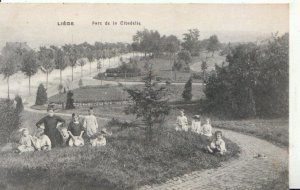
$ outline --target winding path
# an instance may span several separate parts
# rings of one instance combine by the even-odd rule
[[[142,190],[147,189],[160,190],[228,190],[240,190],[244,189],[246,190],[259,189],[263,184],[278,178],[279,172],[288,168],[288,152],[286,149],[278,147],[266,141],[250,136],[228,130],[224,130],[222,129],[224,136],[237,143],[241,149],[241,153],[239,158],[228,162],[219,168],[200,171],[192,172],[191,174],[187,174],[181,177],[170,180],[163,184],[158,184],[151,186],[144,186],[140,188]],[[267,156],[267,158],[254,158],[259,152]]]

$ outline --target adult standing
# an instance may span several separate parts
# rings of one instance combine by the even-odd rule
[[[54,115],[54,111],[53,108],[49,107],[47,110],[48,115],[44,117],[36,123],[36,125],[38,128],[43,124],[45,128],[44,129],[44,134],[48,136],[51,141],[52,147],[56,147],[57,146],[62,145],[63,141],[62,137],[57,127],[59,123],[65,124],[65,120],[58,116]]]

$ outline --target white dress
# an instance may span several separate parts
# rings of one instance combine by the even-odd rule
[[[176,122],[176,126],[175,130],[178,131],[182,131],[180,130],[187,131],[188,131],[188,124],[187,117],[185,116],[178,116]]]
[[[193,120],[192,123],[191,127],[191,131],[197,133],[197,134],[201,134],[202,129],[201,128],[201,122],[199,121]]]
[[[93,115],[89,115],[87,116],[86,116],[84,120],[83,127],[86,129],[86,133],[88,137],[92,137],[97,133],[98,129],[98,125],[96,117]]]

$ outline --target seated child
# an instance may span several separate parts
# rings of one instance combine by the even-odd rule
[[[96,135],[94,139],[93,137],[90,141],[90,142],[93,147],[100,146],[105,146],[106,144],[106,139],[104,135],[111,135],[110,132],[109,134],[105,128],[101,130],[101,132]]]
[[[207,145],[207,150],[211,153],[216,153],[222,155],[224,155],[225,154],[227,150],[226,151],[226,146],[224,140],[222,138],[222,132],[220,131],[216,131],[215,134],[215,138],[211,143],[208,147]]]
[[[193,118],[191,127],[191,131],[196,133],[199,134],[201,133],[201,124],[200,117],[199,115],[195,115]]]
[[[208,118],[206,118],[206,123],[202,126],[201,133],[203,135],[209,138],[209,140],[212,136],[212,127],[210,123],[210,119]]]
[[[44,129],[40,128],[36,133],[35,136],[33,136],[31,137],[32,143],[36,150],[37,149],[38,151],[43,150],[51,150],[51,141],[48,136],[44,134]]]
[[[69,134],[69,137],[66,143],[67,143],[68,146],[82,146],[84,145],[84,141],[82,137],[83,131],[84,133],[82,125],[79,121],[79,116],[77,114],[73,113],[71,122],[70,122],[67,130]]]
[[[23,128],[18,131],[22,132],[22,134],[21,138],[19,142],[20,145],[17,148],[17,152],[21,154],[21,153],[26,152],[30,152],[34,151],[34,146],[33,148],[32,144],[31,135],[30,137],[29,132],[27,128]]]

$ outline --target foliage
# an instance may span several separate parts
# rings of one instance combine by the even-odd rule
[[[127,63],[123,62],[119,67],[115,68],[110,68],[106,69],[107,76],[109,77],[113,76],[122,77],[120,76],[129,77],[139,76],[143,73],[141,73],[141,69],[138,67],[137,63]]]
[[[216,111],[226,113],[241,118],[252,117],[256,116],[263,117],[269,117],[288,116],[288,60],[288,33],[280,37],[275,36],[266,43],[261,45],[256,45],[251,43],[247,44],[242,44],[232,49],[232,53],[227,56],[228,65],[220,67],[216,65],[216,73],[209,76],[206,86],[205,93],[207,98],[210,111]]]
[[[20,110],[15,108],[14,103],[12,100],[7,99],[5,100],[1,100],[0,105],[0,143],[7,142],[9,141],[9,137],[12,133],[14,131],[19,128],[20,122]]]
[[[43,84],[41,83],[38,87],[36,99],[35,105],[44,105],[47,101],[47,92]]]
[[[207,62],[206,61],[202,61],[201,67],[203,79],[205,82],[206,78],[206,73],[208,66],[207,67]]]
[[[182,44],[182,47],[186,50],[193,56],[198,56],[200,51],[200,47],[199,43],[200,43],[199,39],[200,35],[199,33],[200,33],[198,29],[189,29],[188,32],[183,34],[184,36]]]
[[[182,93],[182,98],[186,101],[191,101],[192,97],[192,78],[190,78],[186,83],[184,87],[184,91]]]
[[[37,73],[39,65],[38,64],[36,54],[33,50],[26,52],[22,57],[21,67],[21,71],[27,76],[29,77],[29,94],[30,92],[30,79],[33,75]]]
[[[146,138],[148,142],[152,141],[153,135],[153,128],[156,125],[162,125],[166,117],[169,113],[170,108],[168,104],[168,100],[165,97],[165,87],[156,88],[157,83],[153,82],[154,77],[152,69],[150,68],[147,75],[144,80],[145,85],[142,90],[138,89],[125,89],[128,93],[130,98],[136,103],[127,107],[125,111],[128,114],[136,114],[137,119],[141,117],[146,126]]]
[[[178,55],[178,59],[183,60],[186,65],[187,65],[192,62],[192,58],[190,52],[186,50],[182,50],[178,53],[177,57]]]
[[[79,88],[81,88],[85,85],[83,85],[83,80],[81,78],[78,83]]]
[[[213,56],[215,51],[219,50],[221,45],[219,41],[217,36],[216,35],[212,35],[208,40],[207,51],[212,52],[212,56]]]

